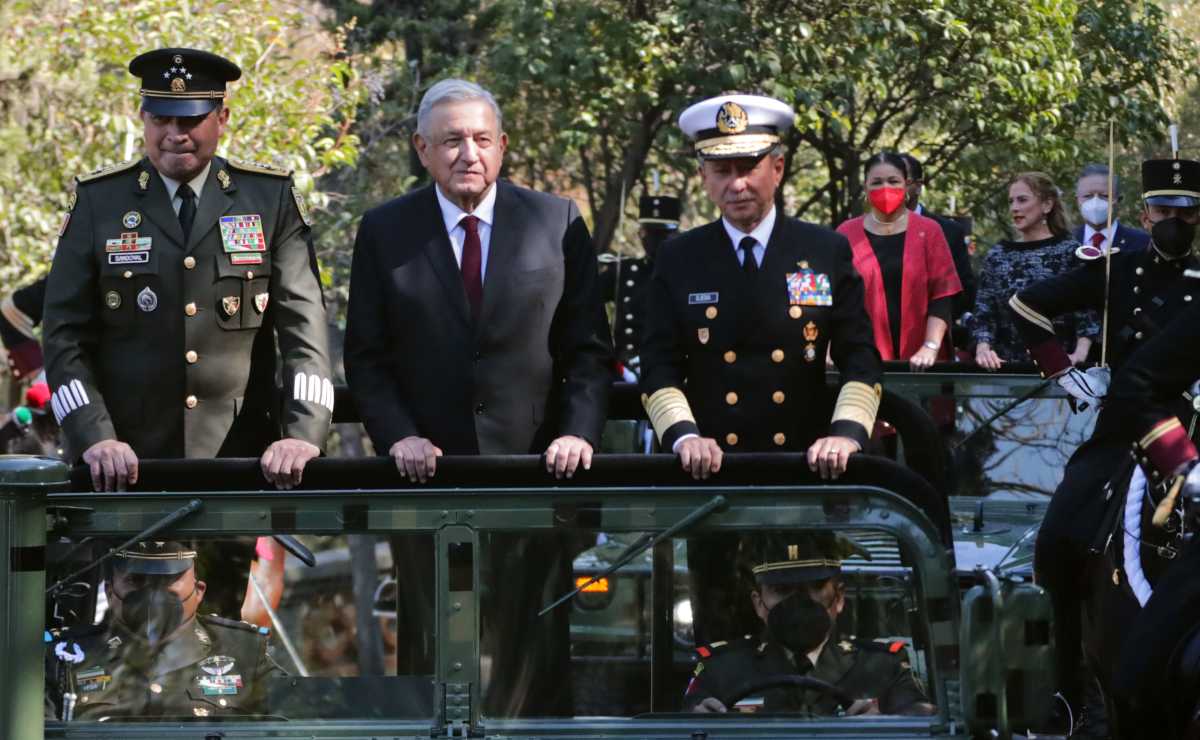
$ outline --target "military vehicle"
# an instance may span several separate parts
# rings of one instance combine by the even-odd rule
[[[798,455],[730,455],[722,474],[701,484],[687,479],[671,456],[630,454],[599,456],[589,474],[554,482],[535,456],[444,458],[432,484],[417,488],[402,482],[387,459],[320,459],[309,465],[301,491],[264,491],[255,460],[145,461],[136,492],[87,493],[86,473],[45,458],[0,457],[0,514],[9,557],[0,569],[8,669],[0,674],[0,734],[6,738],[427,738],[431,737],[578,738],[1007,737],[1036,722],[1050,710],[1051,610],[1045,594],[1031,582],[1032,537],[1067,456],[1089,431],[1090,417],[1072,414],[1056,389],[1031,374],[982,374],[889,372],[880,454],[856,456],[843,479],[822,483]],[[98,719],[63,721],[61,706],[46,702],[43,675],[56,639],[46,627],[103,625],[105,594],[95,569],[72,575],[116,543],[136,538],[206,543],[275,535],[293,537],[280,596],[270,611],[271,655],[287,675],[267,676],[263,701],[246,712],[203,692],[202,675],[179,711],[113,712]],[[839,641],[900,651],[935,709],[929,716],[769,713],[749,695],[740,710],[713,716],[680,711],[696,659],[699,606],[689,556],[708,536],[754,538],[834,530],[864,544],[867,555],[843,563],[848,602],[837,626]],[[635,418],[636,402],[628,389],[617,393],[613,418]],[[409,575],[425,564],[437,574],[428,593]],[[200,579],[246,578],[210,563]],[[563,554],[565,566],[546,578],[545,553]],[[729,563],[728,585],[740,604],[738,564]],[[757,627],[730,614],[735,639]],[[517,553],[496,546],[499,542],[535,543]],[[404,626],[423,620],[431,627],[416,634]],[[46,590],[69,575],[51,601]]]

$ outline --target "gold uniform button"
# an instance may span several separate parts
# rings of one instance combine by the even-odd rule
[[[776,349],[772,351],[771,356],[772,361],[776,363],[782,363],[785,357],[785,353],[780,349]]]
[[[773,442],[778,446],[783,446],[786,442],[786,435],[783,433],[776,433],[773,437]]]
[[[184,259],[183,263],[185,268],[189,270],[194,269],[196,265],[196,260],[193,256],[189,256]]]
[[[724,353],[724,361],[729,364],[735,364],[737,357],[735,352],[731,350]]]
[[[197,311],[197,305],[193,302],[189,302],[191,303],[186,304],[184,310],[186,315],[190,317],[196,315]]]
[[[156,694],[162,694],[163,688],[160,684],[156,683],[152,683],[149,687],[150,691]]]
[[[1142,339],[1144,335],[1143,334],[1143,333],[1139,331],[1135,333],[1134,338],[1138,340]]]
[[[248,270],[245,274],[246,275],[246,279],[249,280],[253,279],[255,273],[252,271]]]
[[[779,404],[783,404],[785,400],[785,394],[781,391],[775,391],[772,395],[772,399],[774,403]]]
[[[1135,275],[1136,275],[1140,276],[1144,274],[1144,269],[1141,267],[1139,267],[1135,269]]]
[[[726,435],[725,441],[728,445],[733,446],[737,445],[738,441],[738,435],[734,433],[730,433]]]
[[[718,309],[714,306],[709,306],[705,311],[706,318],[711,319],[715,319],[718,314]]]
[[[126,279],[129,279],[133,277],[132,271],[128,271],[128,270],[123,273],[123,277]]]
[[[218,700],[218,704],[222,707],[226,707],[228,703],[226,699],[222,698]]]
[[[185,400],[185,406],[189,409],[194,409],[198,403],[198,399],[193,395],[188,395]]]
[[[186,351],[185,357],[186,361],[190,364],[195,364],[198,360],[198,356],[197,352],[193,350]]]
[[[738,401],[738,395],[734,392],[728,392],[725,397],[725,400],[728,405],[736,405]]]
[[[788,315],[793,319],[800,319],[802,316],[802,310],[800,306],[791,306],[788,311]]]

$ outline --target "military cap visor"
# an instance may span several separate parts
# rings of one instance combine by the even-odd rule
[[[762,543],[757,554],[758,564],[751,568],[757,583],[768,585],[795,584],[825,580],[841,573],[843,559],[854,556],[867,560],[871,559],[869,551],[850,538],[840,534],[825,532],[821,533],[800,533],[790,536],[773,536]]]
[[[188,117],[204,115],[221,106],[225,96],[227,83],[241,77],[241,69],[229,60],[206,51],[183,48],[166,48],[143,53],[131,61],[128,71],[141,79],[142,109],[155,115]]]
[[[728,159],[763,156],[780,143],[782,133],[793,126],[795,114],[792,108],[783,102],[769,97],[752,95],[726,95],[708,99],[692,105],[680,114],[679,125],[685,134],[693,140],[696,152],[702,159]]]
[[[681,214],[681,201],[677,198],[669,196],[642,196],[639,200],[639,223],[646,226],[657,227],[674,230],[678,228]]]
[[[113,558],[114,569],[126,573],[133,573],[147,575],[180,575],[193,567],[197,551],[185,549],[179,542],[142,542],[116,553]]]
[[[1187,208],[1200,206],[1200,162],[1194,160],[1176,159],[1156,159],[1143,162],[1142,167],[1143,199],[1146,204],[1169,207]]]

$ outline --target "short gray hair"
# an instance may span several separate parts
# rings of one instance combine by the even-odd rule
[[[1096,176],[1101,176],[1108,178],[1110,171],[1107,165],[1099,163],[1089,163],[1083,167],[1077,179],[1077,191],[1079,181],[1087,177]],[[1114,174],[1112,179],[1113,183],[1112,188],[1115,196],[1119,197],[1120,191],[1119,177]]]
[[[428,136],[429,119],[434,107],[443,103],[479,100],[489,104],[496,118],[498,131],[503,131],[502,115],[499,106],[491,93],[479,85],[465,80],[451,78],[439,81],[429,88],[422,98],[417,112],[417,132],[423,136]]]

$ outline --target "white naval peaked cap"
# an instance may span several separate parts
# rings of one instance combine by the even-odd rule
[[[793,126],[795,115],[793,108],[781,101],[766,96],[734,94],[713,97],[692,105],[679,114],[679,127],[693,141],[697,154],[704,159],[723,159],[760,156],[768,152],[780,142],[782,133]]]

